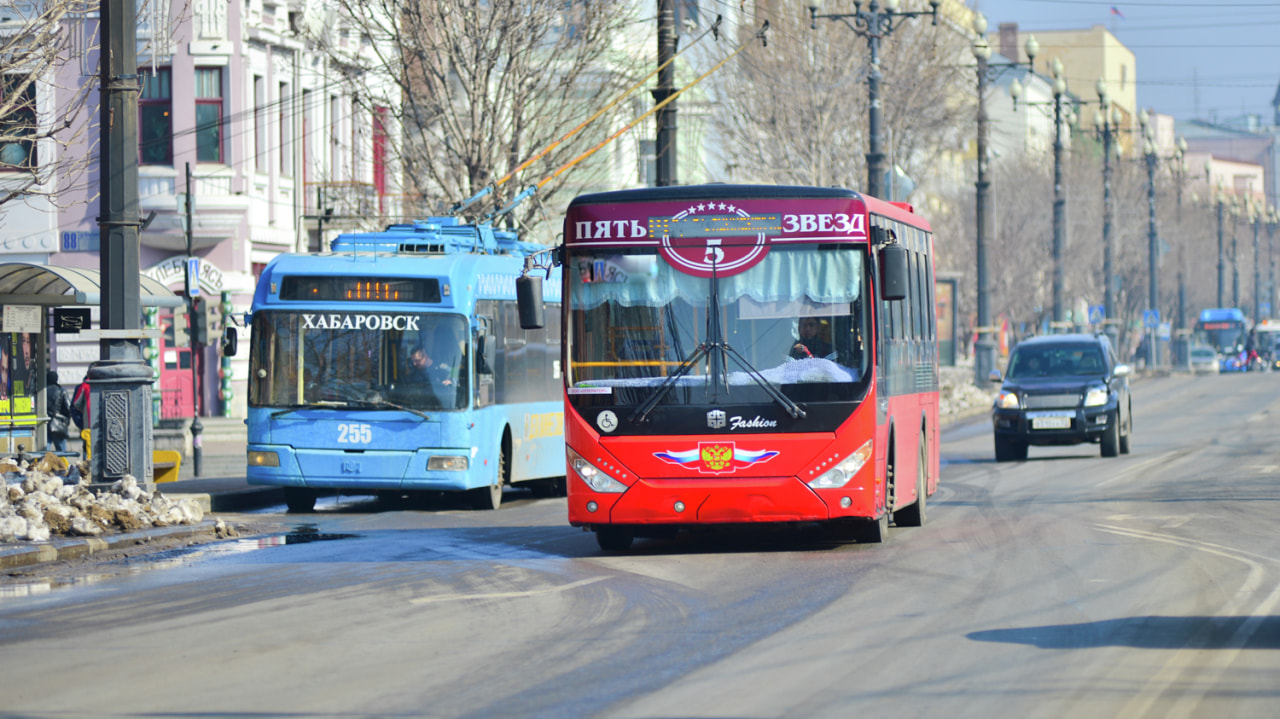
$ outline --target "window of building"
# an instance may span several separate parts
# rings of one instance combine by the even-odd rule
[[[277,114],[279,159],[279,171],[282,176],[289,177],[293,175],[291,166],[292,162],[291,146],[290,141],[291,136],[290,127],[290,114],[289,110],[292,100],[288,83],[281,82],[278,87],[277,106],[278,110]]]
[[[222,74],[221,68],[196,68],[195,74],[197,162],[223,162],[223,127],[222,123],[223,111]]]
[[[171,68],[161,67],[152,72],[149,67],[140,71],[141,91],[139,98],[139,162],[144,165],[173,165],[172,135]]]
[[[377,197],[379,213],[385,214],[387,148],[388,141],[387,124],[389,113],[389,108],[382,106],[376,106],[373,113],[373,134],[372,138],[373,162],[373,183]]]
[[[264,174],[267,170],[267,158],[265,145],[267,132],[266,127],[267,116],[265,111],[266,95],[265,79],[259,75],[254,75],[253,80],[254,106],[254,130],[253,134],[254,146],[254,164],[256,172]]]
[[[639,172],[638,181],[644,186],[655,186],[657,179],[656,154],[656,140],[639,140],[639,149],[638,166]]]
[[[10,108],[0,119],[0,171],[29,170],[38,167],[36,134],[38,130],[36,108],[36,84],[30,75],[23,74],[5,74],[0,77],[0,106],[11,104]]]

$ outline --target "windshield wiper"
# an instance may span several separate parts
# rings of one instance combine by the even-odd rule
[[[720,308],[716,264],[713,260],[707,322],[707,342],[701,343],[690,357],[683,362],[629,417],[630,422],[635,423],[643,421],[682,376],[688,372],[703,355],[711,357],[709,383],[718,390],[718,380],[722,379],[728,394],[727,360],[731,357],[746,369],[746,373],[776,402],[783,407],[793,419],[805,418],[806,413],[800,406],[775,387],[739,353],[724,340],[720,328]],[[717,395],[712,401],[719,400]]]
[[[408,412],[416,415],[425,420],[429,420],[429,416],[425,412],[380,399],[373,400],[367,399],[349,399],[345,400],[320,400],[304,405],[300,405],[279,410],[270,415],[273,419],[283,415],[303,409],[320,408],[389,408]]]

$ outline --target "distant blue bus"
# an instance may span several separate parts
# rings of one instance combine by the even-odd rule
[[[1244,349],[1248,331],[1245,315],[1239,308],[1212,308],[1202,310],[1194,329],[1194,335],[1196,343],[1210,345],[1221,355],[1237,355]]]
[[[526,256],[542,247],[517,241],[516,234],[447,217],[388,227],[384,232],[340,235],[326,254],[281,254],[266,267],[255,291],[251,320],[247,474],[249,484],[283,486],[290,511],[312,511],[319,490],[395,495],[421,491],[467,491],[476,509],[498,509],[504,486],[519,483],[547,493],[562,487],[566,464],[563,435],[558,272],[547,284],[547,326],[542,330],[522,331],[517,314],[514,286]]]

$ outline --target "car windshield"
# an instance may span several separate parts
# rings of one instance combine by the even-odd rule
[[[1007,375],[1011,379],[1020,379],[1040,377],[1060,377],[1104,374],[1106,365],[1102,351],[1096,345],[1040,345],[1015,348],[1010,360]]]

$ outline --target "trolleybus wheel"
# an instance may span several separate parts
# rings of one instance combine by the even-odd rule
[[[607,551],[624,551],[630,548],[634,540],[634,532],[627,527],[611,526],[603,526],[595,529],[596,538],[600,549]]]
[[[470,498],[473,509],[480,510],[496,510],[500,508],[502,501],[503,486],[509,473],[508,460],[505,444],[500,444],[496,482],[487,486],[470,490]]]
[[[317,497],[316,491],[308,488],[285,487],[284,492],[287,508],[290,513],[304,513],[313,512]]]

